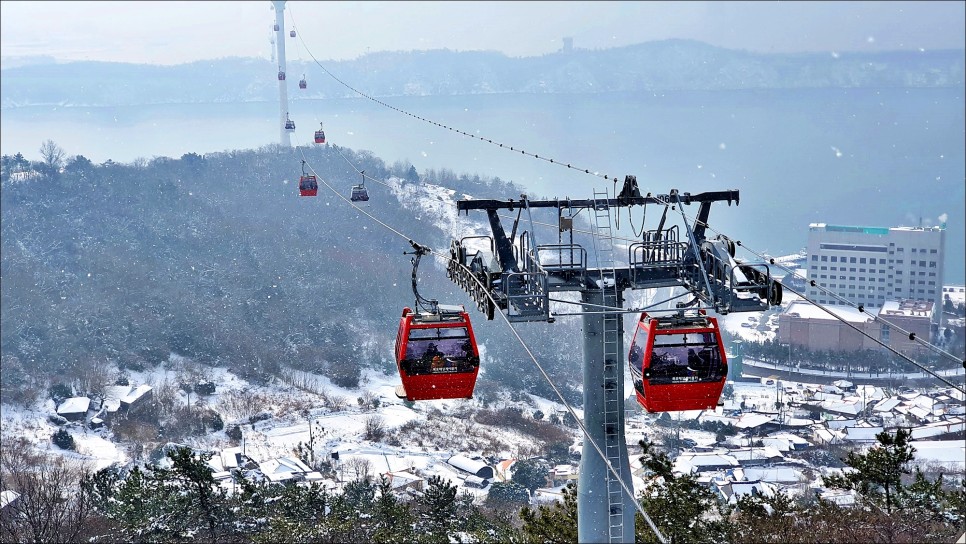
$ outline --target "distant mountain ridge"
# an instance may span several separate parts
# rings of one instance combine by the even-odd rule
[[[766,54],[720,48],[691,40],[665,40],[607,49],[562,51],[535,57],[509,57],[499,52],[435,50],[372,53],[349,61],[319,60],[326,70],[357,89],[373,96],[418,96],[511,93],[594,93],[640,91],[768,89],[887,87],[949,87],[964,86],[965,49],[911,52]],[[101,62],[33,63],[4,62],[0,87],[2,109],[34,105],[85,106],[118,106],[163,103],[220,103],[270,101],[278,99],[275,63],[259,58],[226,58],[169,66]],[[314,99],[357,97],[356,93],[327,76],[313,61],[289,61],[289,78],[293,97]],[[295,85],[303,72],[309,79],[309,89],[301,92]]]

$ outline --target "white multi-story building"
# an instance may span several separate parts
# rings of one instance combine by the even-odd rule
[[[819,287],[823,288],[854,303],[880,309],[887,300],[915,300],[932,301],[937,309],[942,307],[942,295],[945,235],[945,227],[898,227],[888,228],[828,225],[823,223],[809,225],[807,268],[809,280],[816,281],[816,286],[808,286],[808,296],[820,304],[845,304]]]

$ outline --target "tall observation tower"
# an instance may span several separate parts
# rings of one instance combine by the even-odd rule
[[[284,10],[285,0],[272,0],[275,12],[275,23],[274,27],[275,35],[275,42],[277,50],[278,70],[279,97],[280,115],[278,124],[280,132],[280,145],[284,147],[291,147],[290,134],[286,128],[286,124],[288,120],[288,102],[287,93],[285,43]]]

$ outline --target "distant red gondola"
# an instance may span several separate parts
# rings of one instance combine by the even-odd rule
[[[317,196],[318,190],[318,185],[316,175],[305,175],[300,177],[299,188],[300,196]]]
[[[325,144],[326,142],[324,130],[321,129],[322,124],[320,122],[320,129],[314,132],[314,140],[316,144]]]
[[[666,317],[657,317],[642,313],[631,346],[628,359],[638,402],[648,412],[658,412],[713,409],[717,406],[727,378],[727,360],[716,318],[707,316],[702,310],[698,315],[685,316],[680,314]]]
[[[403,384],[397,388],[396,395],[411,401],[445,399],[472,398],[480,362],[479,354],[469,317],[463,307],[439,305],[437,313],[415,312],[407,307],[402,311],[395,348],[396,361]]]
[[[318,190],[317,176],[306,173],[306,165],[305,161],[302,161],[302,175],[300,176],[299,187],[300,196],[317,196]]]

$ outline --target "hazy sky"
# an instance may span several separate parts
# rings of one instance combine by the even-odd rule
[[[340,1],[320,2],[289,1],[286,6],[286,27],[296,26],[306,43],[290,39],[286,46],[288,59],[308,60],[307,48],[320,60],[352,59],[370,52],[420,49],[493,50],[512,56],[539,55],[559,50],[564,36],[572,37],[576,48],[606,48],[671,38],[695,39],[723,47],[763,52],[909,50],[965,47],[966,1],[921,2],[889,1],[871,2],[767,2],[688,1],[682,2],[553,2],[427,1],[419,2]],[[269,1],[82,2],[0,1],[0,52],[1,56],[49,55],[61,60],[91,60],[169,64],[232,56],[271,57],[270,36],[275,14]]]

